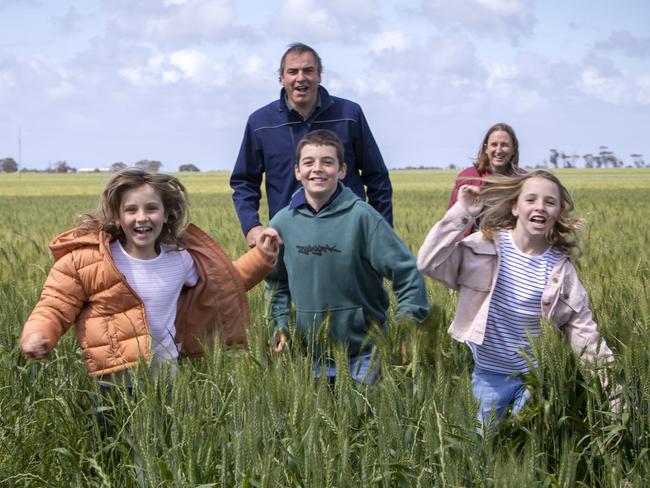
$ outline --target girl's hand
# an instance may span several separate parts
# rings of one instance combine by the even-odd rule
[[[458,195],[458,200],[467,212],[473,217],[477,217],[484,206],[480,194],[480,187],[473,185],[464,185],[460,187]]]
[[[45,357],[49,350],[49,343],[47,339],[43,334],[36,332],[27,337],[23,342],[21,346],[22,355],[25,357],[39,360]]]
[[[286,335],[281,331],[277,333],[275,343],[273,347],[272,348],[273,352],[278,353],[282,353],[287,344],[288,340]]]
[[[258,246],[267,253],[277,257],[282,241],[281,237],[275,229],[269,227],[265,227],[259,234],[257,238],[256,246]]]

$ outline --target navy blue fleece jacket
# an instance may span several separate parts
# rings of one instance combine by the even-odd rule
[[[319,90],[320,104],[312,115],[306,120],[286,105],[284,88],[279,99],[255,111],[248,119],[239,154],[230,179],[235,207],[244,235],[253,227],[260,224],[258,211],[261,197],[261,183],[264,175],[270,218],[289,203],[291,196],[301,184],[294,178],[295,151],[298,143],[310,130],[325,129],[333,131],[340,139],[344,146],[347,175],[343,183],[362,199],[368,197],[368,201],[392,226],[392,189],[388,171],[360,106],[348,100],[332,96],[321,86]]]

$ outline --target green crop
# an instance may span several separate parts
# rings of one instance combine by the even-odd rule
[[[295,348],[278,357],[269,352],[262,285],[249,292],[251,319],[248,350],[234,352],[219,346],[202,358],[181,361],[173,389],[144,375],[131,392],[118,383],[106,396],[86,373],[72,332],[68,333],[44,362],[22,360],[17,341],[53,260],[46,246],[53,236],[73,226],[76,215],[94,209],[108,174],[62,175],[0,174],[0,379],[0,487],[271,487],[600,486],[645,486],[650,478],[650,394],[649,229],[646,210],[650,201],[650,170],[611,170],[560,170],[556,173],[576,198],[577,214],[587,220],[577,266],[601,332],[617,356],[608,373],[612,384],[622,385],[624,410],[621,414],[612,413],[597,375],[579,362],[562,339],[546,327],[533,352],[540,367],[524,377],[533,394],[519,418],[511,417],[481,438],[475,424],[476,405],[470,390],[471,355],[466,347],[451,340],[446,331],[455,309],[455,295],[440,285],[428,280],[433,315],[422,334],[414,334],[408,325],[391,321],[390,335],[379,343],[378,358],[383,375],[375,386],[363,389],[341,375],[334,387],[312,377],[310,361]],[[395,229],[415,254],[431,226],[444,214],[455,173],[448,171],[393,171]],[[234,259],[247,250],[234,211],[226,173],[180,174],[191,196],[190,219],[214,237]],[[398,346],[404,338],[409,340],[410,361],[403,364]],[[345,352],[335,349],[336,358],[342,359]]]

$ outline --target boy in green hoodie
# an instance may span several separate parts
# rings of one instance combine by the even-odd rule
[[[378,368],[371,366],[371,350],[374,343],[367,337],[374,325],[385,331],[389,298],[383,284],[383,277],[390,278],[397,298],[397,316],[409,318],[418,324],[424,321],[429,312],[424,281],[416,266],[415,258],[382,216],[339,181],[345,176],[346,166],[343,160],[343,146],[335,134],[327,130],[316,130],[307,134],[297,145],[295,176],[304,185],[293,196],[288,206],[276,214],[269,225],[278,231],[284,242],[276,267],[267,280],[267,295],[270,301],[270,313],[274,329],[272,349],[278,353],[284,351],[288,336],[288,322],[292,299],[296,309],[295,328],[315,350],[314,376],[326,375],[332,379],[337,375],[332,360],[322,356],[315,338],[323,325],[328,326],[328,337],[335,342],[346,344],[349,355],[349,370],[356,383],[373,384],[378,377]]]

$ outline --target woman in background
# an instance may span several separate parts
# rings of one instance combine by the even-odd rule
[[[457,200],[460,187],[466,185],[484,186],[485,182],[481,179],[487,176],[498,175],[511,176],[520,173],[519,166],[519,143],[513,128],[506,123],[497,123],[488,129],[479,148],[476,160],[473,165],[460,172],[456,179],[448,205],[448,209],[452,207]],[[464,237],[477,230],[479,224],[478,220],[473,227],[466,230]]]

